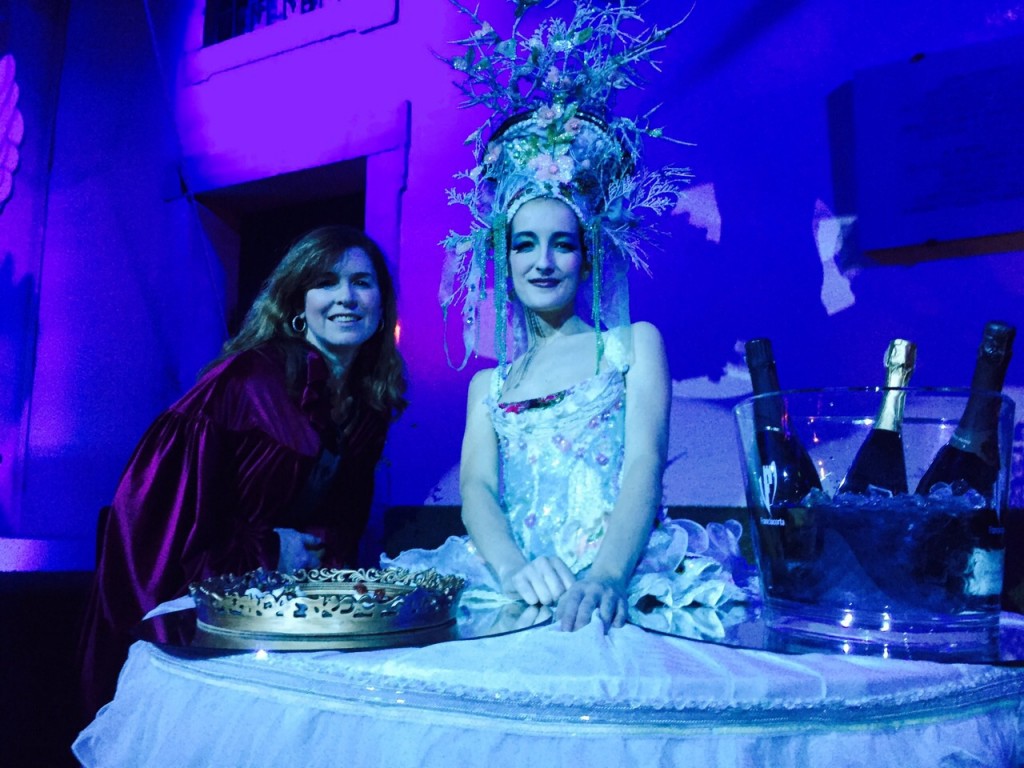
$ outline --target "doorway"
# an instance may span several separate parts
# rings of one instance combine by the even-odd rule
[[[366,158],[355,159],[227,187],[197,195],[197,200],[217,217],[219,233],[210,232],[211,240],[224,268],[226,286],[224,314],[229,337],[236,333],[263,283],[291,245],[305,233],[319,226],[342,224],[364,229],[366,213]]]

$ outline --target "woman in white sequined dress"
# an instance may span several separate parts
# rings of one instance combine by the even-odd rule
[[[587,625],[595,609],[606,626],[621,626],[628,616],[627,587],[641,554],[647,544],[661,500],[661,481],[666,455],[670,386],[662,338],[654,326],[642,322],[606,331],[600,364],[594,331],[576,312],[577,293],[589,270],[577,214],[562,200],[540,197],[522,204],[510,223],[508,262],[513,290],[525,313],[528,338],[527,351],[504,368],[479,371],[470,385],[461,467],[462,515],[471,538],[507,593],[530,604],[557,605],[556,617],[565,629]]]
[[[670,384],[662,338],[654,326],[629,320],[627,273],[632,266],[647,270],[643,247],[655,231],[646,220],[674,210],[689,174],[678,166],[650,167],[643,162],[645,140],[663,136],[646,115],[628,119],[610,110],[616,93],[637,82],[636,64],[652,61],[668,31],[652,28],[625,36],[621,31],[641,19],[631,3],[578,4],[570,21],[553,15],[525,33],[518,24],[536,3],[520,3],[510,33],[502,33],[456,2],[478,28],[458,43],[467,51],[448,61],[466,80],[460,85],[469,105],[487,106],[491,114],[471,136],[477,162],[448,193],[449,202],[469,208],[469,231],[449,233],[439,296],[446,319],[459,313],[466,363],[473,354],[494,355],[497,367],[477,373],[470,385],[461,463],[462,513],[471,541],[453,539],[436,552],[403,553],[395,564],[465,574],[472,599],[491,600],[498,593],[552,610],[563,628],[577,629],[598,615],[605,626],[619,626],[635,611],[658,617],[664,627],[693,621],[720,633],[718,617],[687,610],[692,606],[712,611],[743,594],[729,573],[738,556],[739,525],[713,527],[658,518],[667,442]]]

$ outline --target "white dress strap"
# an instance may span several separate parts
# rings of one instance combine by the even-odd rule
[[[625,373],[629,368],[631,344],[624,339],[631,339],[631,328],[627,327],[612,330],[603,333],[604,349],[604,358],[610,366],[621,372]]]
[[[507,364],[503,371],[501,367],[495,367],[492,371],[490,379],[490,387],[489,392],[491,400],[495,403],[500,402],[502,391],[511,365]]]

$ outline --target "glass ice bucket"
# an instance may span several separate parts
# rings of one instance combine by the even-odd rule
[[[982,409],[989,417],[985,438],[990,470],[995,476],[990,493],[980,494],[959,483],[932,485],[927,496],[918,486],[937,454],[952,438],[968,403],[969,390],[905,388],[902,445],[908,491],[894,494],[869,486],[864,494],[839,489],[872,427],[884,393],[884,388],[833,389],[784,392],[747,398],[735,407],[754,547],[762,585],[765,621],[774,632],[832,640],[849,653],[851,642],[877,646],[947,648],[952,651],[991,646],[998,634],[1004,548],[1002,524],[1007,502],[1014,401],[997,393],[974,394],[987,400]],[[800,471],[763,455],[771,452],[758,434],[766,410],[783,417],[773,430],[796,438],[805,450],[820,486],[801,498],[781,498],[788,472]],[[888,468],[899,460],[891,455],[881,465]]]

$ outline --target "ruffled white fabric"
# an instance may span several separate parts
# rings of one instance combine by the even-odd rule
[[[748,601],[759,589],[756,575],[739,552],[739,541],[742,529],[740,522],[712,523],[705,527],[693,521],[663,519],[653,532],[628,588],[632,618],[645,626],[686,636],[719,639],[725,636],[725,627],[742,619],[746,613],[736,604]],[[395,567],[418,571],[432,568],[442,573],[460,575],[467,581],[462,598],[463,605],[493,604],[513,601],[502,593],[499,584],[469,538],[452,536],[438,550],[416,549],[406,551],[393,558],[381,556],[381,567]]]
[[[206,659],[179,658],[142,642],[133,647],[115,698],[77,739],[73,750],[84,766],[338,766],[349,768],[449,768],[454,765],[520,768],[525,765],[769,767],[1016,767],[1024,755],[1020,739],[1024,670],[813,654],[784,656],[663,637],[630,626],[604,634],[594,623],[577,633],[563,633],[551,626],[494,638],[374,652],[250,653]]]

